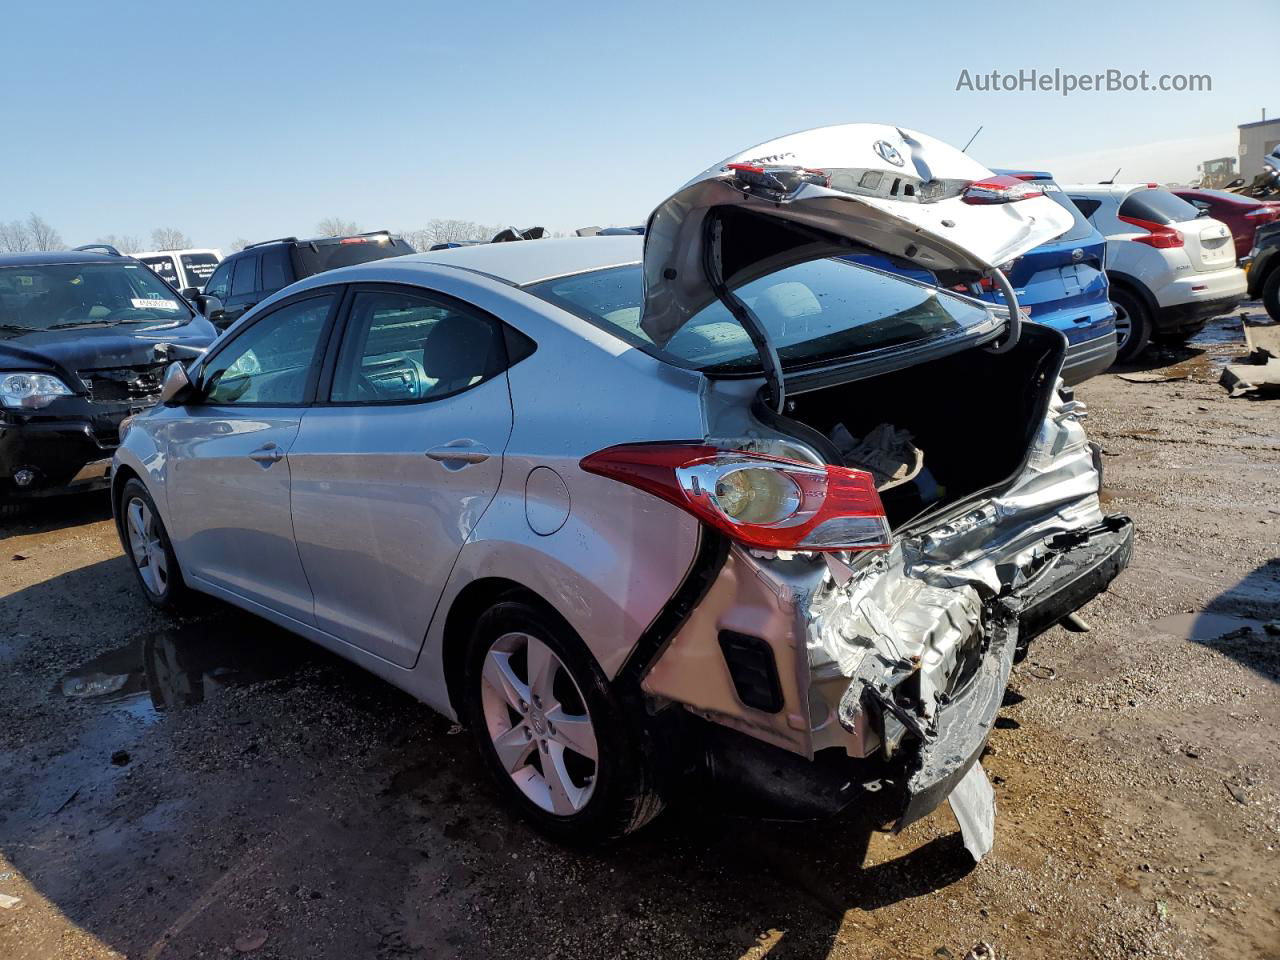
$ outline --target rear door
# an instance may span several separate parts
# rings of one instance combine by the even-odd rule
[[[440,595],[461,547],[497,491],[512,420],[504,326],[498,319],[458,301],[411,286],[363,285],[349,294],[344,333],[317,405],[306,412],[289,454],[294,524],[300,556],[315,597],[315,616],[318,627],[392,663],[408,667],[415,662]]]
[[[306,624],[314,623],[311,593],[295,545],[290,510],[290,466],[287,457],[319,377],[319,363],[339,297],[338,291],[309,291],[270,310],[234,336],[202,365],[199,376],[200,400],[187,405],[166,425],[170,478],[168,488],[175,538],[186,571],[193,577]]]

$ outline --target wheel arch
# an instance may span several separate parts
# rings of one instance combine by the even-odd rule
[[[454,714],[460,719],[464,716],[460,708],[467,647],[473,625],[484,612],[499,603],[509,601],[519,601],[529,604],[552,618],[573,636],[582,639],[570,623],[551,603],[530,587],[505,577],[492,576],[474,580],[461,589],[451,604],[444,621],[441,650],[442,666],[449,704]]]
[[[1152,319],[1159,310],[1159,306],[1150,290],[1140,281],[1127,274],[1118,272],[1108,272],[1108,278],[1110,286],[1122,289],[1136,297],[1143,303]]]

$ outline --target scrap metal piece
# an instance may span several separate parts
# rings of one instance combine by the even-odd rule
[[[949,805],[960,827],[965,848],[976,862],[980,862],[993,848],[996,809],[994,791],[981,763],[977,762],[972,765],[962,779],[958,782],[948,798]]]

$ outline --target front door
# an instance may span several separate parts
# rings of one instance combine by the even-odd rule
[[[430,619],[461,547],[497,491],[512,420],[502,323],[459,302],[410,287],[378,286],[355,292],[330,384],[321,386],[321,401],[306,412],[290,452],[294,529],[303,566],[314,593],[316,622],[321,629],[395,664],[411,667],[419,654]]]
[[[186,406],[166,429],[172,475],[167,485],[177,550],[185,573],[309,625],[314,623],[311,593],[295,547],[290,512],[290,467],[288,455],[316,381],[325,333],[338,297],[336,292],[324,292],[288,302],[253,322],[207,360],[199,375],[200,400]]]

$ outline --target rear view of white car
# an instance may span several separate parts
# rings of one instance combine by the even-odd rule
[[[134,258],[144,263],[179,292],[202,292],[205,285],[222,259],[220,249],[188,249],[144,252],[135,254]]]
[[[1179,343],[1197,335],[1210,320],[1232,310],[1245,296],[1244,271],[1235,266],[1235,245],[1226,223],[1199,215],[1198,209],[1155,183],[1096,183],[1062,188],[1107,240],[1107,278],[1111,283],[1111,301],[1116,306],[1116,334],[1120,339],[1117,361],[1134,360],[1153,339]]]
[[[1196,335],[1210,319],[1233,309],[1246,295],[1245,274],[1238,268],[1230,229],[1219,221],[1201,216],[1198,209],[1155,183],[1063,186],[1064,191],[1107,239],[1106,268],[1117,313],[1118,361],[1128,361],[1139,355],[1152,340],[1180,342]]]

